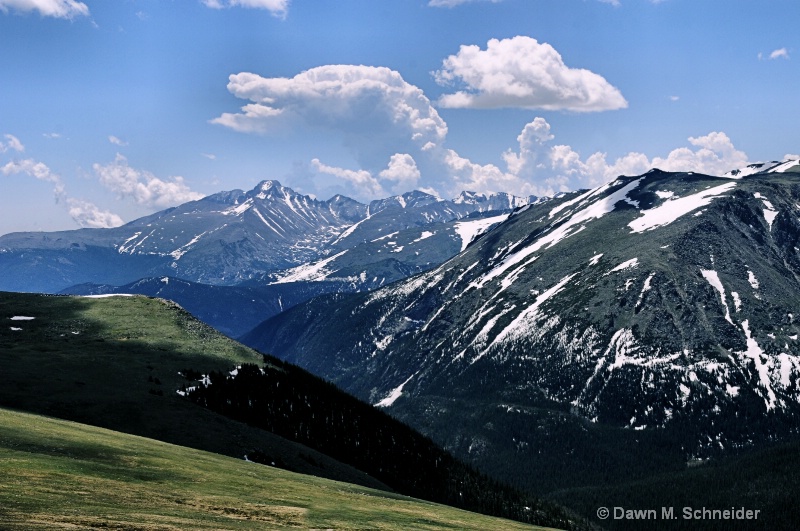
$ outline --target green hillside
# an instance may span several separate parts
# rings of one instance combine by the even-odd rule
[[[286,469],[377,488],[386,487],[367,475],[320,453],[267,432],[222,417],[188,402],[176,393],[186,380],[178,373],[189,367],[202,371],[228,371],[236,364],[262,361],[262,355],[235,342],[204,325],[173,303],[144,297],[85,298],[9,293],[0,293],[0,356],[4,385],[0,386],[0,406],[62,418],[239,458],[254,451],[267,455]],[[35,317],[31,320],[14,320],[13,317]]]
[[[137,296],[93,298],[0,293],[0,361],[4,384],[0,389],[0,407],[69,420],[187,447],[269,465],[273,467],[402,494],[468,510],[542,525],[581,528],[562,508],[504,486],[464,465],[416,432],[302,370],[238,344],[201,323],[174,303]],[[249,373],[247,368],[266,378],[263,386],[282,390],[260,417],[236,415],[209,402],[204,408],[180,393],[206,374],[211,382],[223,382],[228,374]]]
[[[384,492],[300,474],[94,427],[0,408],[0,527],[11,530],[76,528],[81,529],[103,528],[149,530],[200,529],[234,530],[247,529],[323,528],[344,529],[472,529],[489,530],[538,529],[511,521],[492,518]]]

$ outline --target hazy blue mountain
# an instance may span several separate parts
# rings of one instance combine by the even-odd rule
[[[499,194],[487,197],[469,194],[473,201],[444,201],[418,190],[365,205],[340,195],[321,201],[299,194],[275,181],[264,181],[248,192],[237,190],[223,192],[142,218],[115,229],[86,229],[48,233],[13,233],[0,237],[0,267],[4,272],[0,285],[3,290],[56,292],[84,283],[120,286],[146,278],[172,277],[212,285],[234,285],[251,280],[261,284],[285,278],[286,274],[269,279],[267,275],[334,257],[351,248],[380,241],[381,236],[402,232],[408,244],[425,233],[440,231],[422,228],[477,215],[507,212],[531,199]],[[386,262],[370,276],[369,286],[380,285],[429,268],[458,252],[464,237],[451,229],[449,233],[440,232],[435,251],[430,255],[422,244],[404,252],[396,247],[382,251],[373,245],[376,256],[363,260],[370,251],[365,248],[356,253],[362,263]],[[342,267],[346,276],[351,276],[352,260],[343,260]]]

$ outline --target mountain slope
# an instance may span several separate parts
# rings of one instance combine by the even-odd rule
[[[239,458],[256,450],[277,460],[287,469],[384,489],[382,483],[321,453],[272,434],[220,417],[181,398],[176,392],[187,381],[178,373],[190,367],[203,371],[228,370],[235,365],[262,362],[261,355],[234,342],[199,322],[173,303],[140,297],[113,297],[100,299],[0,293],[0,364],[3,368],[4,385],[0,386],[0,406],[62,418]]]
[[[406,426],[298,368],[271,357],[261,355],[217,333],[170,302],[135,296],[126,297],[82,298],[0,293],[0,364],[4,369],[4,385],[0,387],[0,407],[9,407],[90,424],[307,473],[443,501],[498,515],[507,515],[530,522],[557,523],[566,527],[572,526],[562,509],[510,489],[482,476]],[[253,373],[283,393],[254,415],[246,417],[232,415],[231,401],[217,409],[213,400],[205,399],[206,409],[191,402],[198,393],[213,396],[229,377],[236,384],[228,388],[240,399],[238,380]],[[373,433],[381,433],[390,440],[404,441],[404,445],[380,445],[365,453],[359,444],[369,445]],[[428,480],[448,485],[448,493],[426,491]],[[405,465],[400,470],[390,465],[398,459]],[[328,456],[333,447],[341,460]],[[336,439],[344,427],[348,437]],[[309,411],[309,403],[322,405]],[[374,472],[375,477],[353,466]]]
[[[267,321],[244,338],[247,343],[305,367],[373,403],[380,404],[465,458],[527,486],[537,472],[548,479],[550,488],[627,480],[681,467],[686,460],[797,433],[800,408],[800,326],[795,319],[800,298],[800,176],[792,172],[755,174],[739,179],[722,179],[695,174],[671,174],[654,170],[640,177],[622,177],[597,189],[522,209],[453,259],[428,272],[369,294],[319,298]],[[567,465],[558,471],[559,455]]]
[[[242,529],[355,528],[374,527],[403,530],[418,527],[423,520],[425,529],[539,529],[512,521],[492,518],[381,491],[304,475],[85,425],[0,409],[0,488],[0,520],[5,530],[64,528],[189,529],[238,530]]]

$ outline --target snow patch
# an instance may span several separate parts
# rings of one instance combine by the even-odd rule
[[[509,217],[507,213],[502,215],[476,220],[459,222],[455,224],[455,230],[462,241],[461,252],[463,252],[471,242],[475,240],[478,236],[488,231],[493,226],[504,221]]]
[[[737,313],[741,311],[741,300],[739,294],[736,292],[732,292],[731,295],[733,299],[735,308],[735,310]]]
[[[536,300],[516,317],[509,325],[498,334],[490,346],[500,343],[512,341],[531,332],[541,305],[561,291],[577,273],[574,273],[563,278],[557,283],[537,296]]]
[[[602,276],[610,275],[612,273],[624,270],[629,268],[633,268],[638,267],[638,258],[634,258],[620,264],[609,271]]]
[[[589,265],[593,266],[597,264],[602,256],[603,256],[603,253],[601,253],[594,256],[590,259]]]
[[[34,318],[36,317],[26,316],[14,316],[10,318],[10,320],[15,321],[28,321],[36,319]]]
[[[759,376],[760,383],[767,393],[766,404],[767,410],[771,410],[775,408],[776,396],[772,388],[769,376],[769,369],[768,364],[762,361],[762,357],[767,357],[751,334],[748,320],[744,320],[741,325],[746,337],[747,343],[747,350],[742,353],[753,361]]]
[[[403,389],[406,384],[417,374],[415,373],[402,383],[391,391],[384,399],[375,404],[376,407],[390,407],[402,394]]]
[[[776,217],[778,213],[770,201],[759,193],[755,191],[754,197],[761,200],[765,207],[763,210],[763,214],[771,230],[773,222]]]
[[[423,231],[419,238],[416,239],[411,242],[411,244],[416,243],[431,237],[435,234],[435,232],[425,231]]]
[[[200,238],[205,235],[209,231],[206,231],[196,236],[186,244],[173,251],[169,253],[175,260],[179,260],[188,251],[190,247],[199,241]]]
[[[348,251],[344,250],[337,254],[317,262],[309,264],[304,264],[288,270],[282,273],[282,277],[275,281],[268,285],[280,284],[303,281],[322,281],[332,272],[326,268],[329,264],[340,257]]]
[[[759,282],[754,273],[750,270],[748,270],[748,281],[754,290],[758,290],[759,288]]]
[[[717,272],[713,270],[701,270],[701,274],[712,287],[716,289],[720,296],[721,301],[725,309],[725,318],[730,324],[734,324],[731,318],[729,308],[726,299],[725,290],[720,280]]]
[[[644,211],[640,217],[632,221],[628,225],[632,229],[631,233],[638,233],[653,229],[670,224],[682,216],[711,203],[711,201],[732,190],[737,185],[734,181],[717,186],[709,188],[688,196],[668,200],[656,207]]]

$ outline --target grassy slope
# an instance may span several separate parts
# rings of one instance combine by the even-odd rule
[[[0,405],[94,425],[240,458],[256,449],[284,464],[287,469],[378,488],[385,487],[372,478],[317,452],[274,435],[222,417],[179,397],[175,392],[185,381],[177,372],[190,367],[201,371],[228,370],[237,363],[261,361],[261,356],[198,322],[174,304],[143,297],[122,297],[95,299],[0,293],[0,362],[3,383],[0,387]],[[31,316],[34,320],[10,320],[15,316]]]
[[[340,529],[533,529],[515,522],[492,518],[384,492],[290,472],[213,454],[80,424],[0,408],[0,521],[3,529],[121,528],[138,530],[331,528]]]

